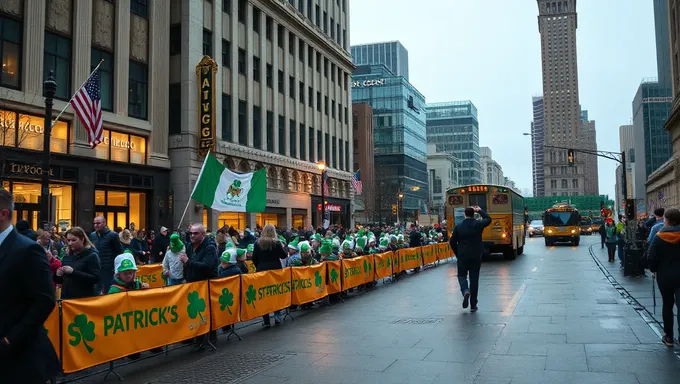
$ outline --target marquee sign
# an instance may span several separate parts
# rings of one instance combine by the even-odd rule
[[[216,144],[215,123],[215,112],[216,108],[215,97],[215,77],[218,67],[217,63],[209,56],[204,56],[196,67],[198,90],[198,147],[199,155],[204,156],[210,151],[215,149]]]

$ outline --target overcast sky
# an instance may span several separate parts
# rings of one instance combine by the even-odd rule
[[[385,41],[399,40],[409,52],[409,81],[425,96],[427,102],[470,100],[478,107],[481,146],[489,146],[493,152],[493,158],[500,163],[506,175],[515,181],[518,188],[532,188],[530,137],[521,134],[529,131],[532,118],[532,96],[542,94],[541,54],[537,19],[538,8],[535,0],[388,0],[352,0],[350,7],[350,41],[351,45]],[[578,19],[577,40],[580,98],[581,108],[589,110],[589,118],[596,121],[598,150],[619,151],[618,126],[632,123],[632,100],[642,79],[657,76],[652,0],[580,0],[577,4]],[[614,198],[616,164],[611,160],[599,158],[600,192]]]

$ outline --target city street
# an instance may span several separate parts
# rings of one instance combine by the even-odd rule
[[[203,383],[226,382],[259,383],[523,383],[617,383],[677,383],[680,372],[680,357],[672,350],[662,345],[658,334],[615,288],[589,253],[589,246],[600,238],[583,237],[580,247],[560,246],[545,248],[542,238],[529,239],[524,254],[511,263],[496,256],[482,265],[479,313],[462,310],[454,262],[446,263],[392,283],[381,283],[372,291],[355,294],[343,303],[314,310],[293,312],[295,319],[266,331],[256,322],[239,326],[242,342],[219,335],[218,351],[197,353],[184,349],[172,352],[166,357],[155,357],[117,370],[130,383]],[[100,375],[82,382],[102,382]],[[117,380],[109,375],[108,383]]]

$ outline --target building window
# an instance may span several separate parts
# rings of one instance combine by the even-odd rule
[[[348,119],[348,108],[346,107],[344,107],[344,121],[347,121]]]
[[[308,56],[307,63],[307,64],[310,69],[313,68],[313,64],[312,64],[314,56],[314,49],[310,46],[308,44],[308,53],[307,58]]]
[[[315,5],[315,23],[317,27],[319,27],[321,26],[320,19],[320,7],[319,5]]]
[[[345,153],[344,151],[345,159],[345,163],[349,168],[349,155],[350,151],[349,142],[347,141],[345,141]],[[353,172],[359,169],[359,168],[357,165],[354,170],[347,170]]]
[[[343,108],[342,104],[338,103],[338,114],[337,118],[341,124],[343,122],[341,110],[342,112]]]
[[[245,24],[247,8],[247,0],[238,0],[238,10],[237,8],[238,16],[238,21],[243,24]]]
[[[562,179],[561,182],[561,188],[565,188],[564,189],[568,188],[568,181],[566,179]]]
[[[146,156],[146,138],[140,136],[130,135],[123,133],[106,130],[103,131],[104,139],[103,143],[97,146],[95,150],[95,156],[100,159],[121,162],[127,162],[137,164],[145,164]]]
[[[323,20],[322,18],[323,24],[323,32],[326,34],[328,34],[328,26],[327,13],[325,10],[323,13]]]
[[[328,115],[329,110],[328,106],[329,102],[328,101],[328,96],[324,96],[324,112],[327,117]]]
[[[240,48],[238,50],[238,70],[239,74],[247,75],[246,74],[246,55],[245,50],[244,50]]]
[[[252,19],[254,32],[258,33],[259,35],[260,31],[260,18],[261,12],[257,7],[253,6]]]
[[[71,96],[70,88],[71,78],[71,40],[66,38],[46,31],[45,36],[44,74],[44,81],[48,78],[50,70],[54,71],[54,77],[57,84],[57,88],[55,96],[58,99],[68,100]]]
[[[324,77],[327,78],[328,78],[329,64],[329,63],[328,59],[324,58]]]
[[[274,149],[274,140],[273,117],[273,112],[267,110],[266,115],[266,122],[267,144],[267,151],[271,153],[273,153]]]
[[[290,55],[294,55],[295,45],[295,35],[291,32],[289,32],[288,37],[289,35],[289,40],[288,44],[289,48],[289,53]]]
[[[42,151],[44,142],[44,118],[36,116],[7,111],[0,110],[0,146],[4,146],[15,147],[38,151]],[[50,148],[50,152],[59,153],[67,153],[68,149],[69,131],[68,123],[59,120],[52,128]]]
[[[295,99],[295,91],[296,87],[295,86],[296,82],[294,77],[293,76],[289,76],[289,94],[290,98]]]
[[[278,84],[278,92],[282,94],[284,94],[284,75],[282,70],[279,70],[278,72],[278,76],[277,80]]]
[[[579,186],[578,179],[572,179],[572,188],[577,189],[575,188],[579,188]]]
[[[2,61],[2,70],[0,73],[0,85],[12,88],[19,89],[20,85],[22,36],[22,28],[21,23],[11,19],[0,16],[0,57]]]
[[[222,126],[221,128],[222,140],[230,142],[232,141],[232,115],[231,96],[226,94],[222,94]]]
[[[224,39],[222,41],[222,63],[223,67],[230,68],[231,68],[231,45],[229,41]]]
[[[139,63],[134,61],[130,61],[129,68],[129,87],[128,110],[128,116],[143,119],[147,119],[147,109],[148,101],[147,97],[148,93],[148,68],[146,64]]]
[[[313,91],[312,87],[308,87],[308,94],[307,92],[308,100],[308,105],[309,107],[313,107]]]
[[[332,152],[333,154],[331,158],[330,165],[331,163],[331,168],[333,168],[337,169],[336,159],[337,157],[337,142],[336,137],[333,137],[332,140]]]
[[[320,52],[316,52],[316,69],[317,73],[320,73],[321,63],[321,54]]]
[[[318,131],[316,132],[317,138],[317,153],[316,160],[318,161],[322,160],[323,155],[322,142],[322,135],[320,131]]]
[[[231,15],[231,0],[223,0],[223,6],[222,8],[223,12],[229,15]]]
[[[442,181],[440,177],[435,177],[433,181],[433,193],[441,194],[442,192]]]
[[[311,162],[315,162],[316,160],[313,153],[314,153],[314,128],[310,127],[308,127],[308,149],[309,161]]]
[[[329,139],[329,134],[327,133],[324,134],[325,144],[325,156],[324,160],[326,164],[330,165],[330,147],[331,147]]]
[[[273,84],[273,66],[270,64],[266,64],[266,85],[268,88],[272,88]]]
[[[284,47],[284,35],[285,31],[283,26],[279,24],[277,28],[278,32],[277,33],[277,41],[278,47],[283,49]]]
[[[132,13],[144,18],[148,18],[148,4],[147,0],[131,0],[130,6],[130,10]]]
[[[304,63],[305,44],[303,40],[302,39],[298,39],[298,57],[300,61]]]
[[[335,101],[332,101],[331,104],[331,116],[334,120],[336,116],[335,112],[336,104],[335,106]]]
[[[247,105],[245,101],[239,99],[238,106],[238,115],[239,137],[239,144],[244,146],[248,146],[248,132],[247,109]]]
[[[181,54],[181,26],[179,23],[178,25],[174,25],[170,27],[170,56]]]
[[[262,137],[261,124],[260,114],[261,110],[260,107],[253,106],[253,135],[254,137],[253,146],[258,149],[262,149],[262,144],[261,135]]]
[[[91,70],[94,70],[101,60],[105,60],[99,65],[100,85],[100,92],[101,106],[103,110],[109,111],[113,111],[113,56],[111,53],[91,48]]]
[[[265,21],[265,31],[266,39],[270,41],[272,40],[273,20],[270,16],[266,16]]]
[[[279,148],[278,153],[282,155],[285,155],[285,145],[286,141],[285,128],[285,120],[284,116],[280,115],[278,117],[278,140]]]
[[[300,143],[300,157],[301,159],[309,161],[307,150],[305,143],[304,137],[305,133],[305,129],[304,124],[300,123],[299,125]]]
[[[339,162],[339,169],[344,171],[345,170],[344,153],[344,143],[342,140],[338,140],[339,150],[338,154]]]
[[[304,103],[305,99],[304,94],[305,87],[303,82],[299,82],[299,96],[298,101],[304,105]]]
[[[331,81],[334,82],[335,82],[335,75],[336,69],[335,65],[331,63]]]
[[[333,18],[330,18],[330,35],[331,39],[334,39],[335,37],[335,27],[334,29],[335,23]]]
[[[321,92],[318,92],[317,90],[317,100],[316,98],[317,103],[315,104],[317,104],[316,108],[319,113],[321,110]]]
[[[203,55],[206,56],[212,56],[212,34],[209,30],[204,30],[203,33]]]
[[[181,84],[179,83],[169,84],[169,110],[168,112],[169,134],[177,134],[181,133]]]
[[[296,151],[297,138],[296,125],[294,120],[290,120],[289,123],[290,149],[290,157],[298,158]]]
[[[260,82],[260,60],[259,58],[254,56],[253,59],[253,80],[257,82]]]

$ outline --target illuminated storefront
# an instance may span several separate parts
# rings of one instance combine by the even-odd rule
[[[335,225],[345,227],[343,228],[348,228],[350,223],[350,202],[349,200],[326,197],[326,211],[330,218],[330,224],[331,226]],[[321,219],[322,215],[321,196],[312,196],[312,207],[314,214],[312,217],[312,225],[317,229],[322,223]]]
[[[110,228],[129,228],[133,222],[136,229],[158,229],[161,225],[172,227],[172,193],[169,189],[169,170],[147,166],[147,137],[105,129],[103,142],[92,150],[91,157],[75,156],[71,154],[72,125],[64,121],[59,121],[54,125],[51,136],[50,193],[49,223],[63,230],[75,225],[82,226],[87,231],[92,230],[92,220],[97,215],[104,215]],[[40,183],[44,170],[40,167],[44,136],[43,117],[11,111],[0,110],[0,151],[4,152],[0,159],[0,177],[2,187],[13,193],[16,201],[16,220],[27,220],[33,229],[37,229],[40,222]]]

